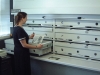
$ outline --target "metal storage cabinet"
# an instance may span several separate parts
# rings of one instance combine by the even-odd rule
[[[100,39],[99,41],[100,37],[100,36],[96,36],[86,35],[75,34],[71,34],[59,33],[55,33],[56,39],[59,40],[71,40],[77,42],[82,42],[86,41],[95,42],[93,43],[97,42],[100,43]],[[88,39],[89,38],[91,39]]]
[[[0,56],[0,75],[14,75],[12,73],[11,62],[10,57],[7,56],[6,58],[1,58]]]
[[[98,51],[99,52],[89,50],[79,49],[71,48],[67,47],[63,47],[55,46],[55,51],[54,52],[58,54],[68,55],[72,56],[76,56],[86,58],[96,59],[100,60],[100,52]]]
[[[98,45],[97,47],[95,43],[95,45],[93,45],[81,44],[68,42],[55,42],[55,46],[67,47],[71,48],[82,49],[87,49],[93,51],[99,51],[100,53],[100,45],[99,47],[100,44],[96,44]]]
[[[68,22],[68,18],[67,20],[65,19],[62,20],[56,20],[56,23],[57,27],[60,26],[67,26],[80,27],[84,27],[88,26],[95,27],[100,27],[100,23],[96,22],[98,23],[92,21],[92,22],[83,22],[87,20],[80,21],[69,21],[71,20],[70,18]],[[73,17],[72,19],[74,19]],[[88,20],[90,19],[86,19]],[[91,21],[91,19],[89,20]],[[81,14],[81,16],[82,16],[82,15]],[[86,18],[86,17],[85,16],[85,18]]]

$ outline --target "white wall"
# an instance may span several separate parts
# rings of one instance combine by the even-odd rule
[[[7,0],[1,0],[0,4],[1,3],[0,7],[1,6],[0,14],[1,18],[1,20],[0,27],[1,25],[0,30],[1,30],[0,35],[4,34],[2,35],[7,34],[11,33],[10,32],[10,26],[12,26],[10,22],[10,3],[9,2],[11,1]]]
[[[32,13],[35,14],[100,14],[100,8],[99,10],[100,6],[100,0],[14,0],[14,9],[22,9],[22,11],[25,11],[30,14]]]
[[[57,8],[61,8],[64,7],[62,8],[69,7],[100,7],[100,0],[13,0],[15,1],[14,6],[14,7],[18,8],[51,8],[52,7]],[[18,4],[20,5],[17,5]],[[17,6],[18,7],[16,7],[16,6]]]
[[[0,33],[1,31],[1,14],[0,16]],[[0,15],[1,13],[1,0],[0,1]]]

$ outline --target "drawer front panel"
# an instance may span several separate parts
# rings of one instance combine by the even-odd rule
[[[91,31],[91,30],[89,31],[85,30],[81,30],[69,29],[60,29],[56,28],[55,31],[55,32],[68,33],[69,33],[82,34],[84,34],[89,35],[87,34],[92,35],[100,35],[100,31]]]
[[[59,33],[55,33],[56,38],[55,36],[55,38],[58,40],[70,40],[78,42],[90,41],[93,42],[100,42],[100,36],[95,36],[85,35],[73,34],[65,34]]]
[[[33,20],[27,20],[26,24],[53,24],[53,20],[42,20],[37,19]]]
[[[36,31],[45,31],[52,32],[53,30],[53,28],[49,28],[37,27],[23,27],[25,31],[29,30]]]
[[[55,46],[55,53],[66,55],[70,55],[75,56],[87,58],[98,59],[100,59],[100,52],[87,50],[79,49],[70,48],[64,47]]]
[[[66,20],[56,20],[56,24],[58,27],[61,26],[67,26],[80,27],[91,26],[96,27],[100,27],[100,23],[96,22],[87,22],[77,21],[73,22],[75,21],[71,22]]]
[[[94,50],[99,51],[100,51],[100,46],[89,45],[81,44],[70,43],[60,42],[55,42],[55,46],[59,46],[66,47],[75,48],[79,49],[77,48],[82,49],[86,49],[93,50],[96,51]]]

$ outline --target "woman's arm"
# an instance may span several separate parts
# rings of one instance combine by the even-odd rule
[[[21,40],[20,41],[20,42],[24,48],[37,49],[42,48],[43,45],[39,44],[35,46],[33,45],[27,44],[25,39]]]

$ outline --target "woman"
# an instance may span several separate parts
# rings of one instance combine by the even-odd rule
[[[30,38],[34,37],[34,34],[33,34],[30,36],[28,36],[28,35],[22,27],[22,25],[26,22],[27,18],[27,14],[24,12],[19,12],[15,17],[15,21],[16,25],[15,25],[13,33],[14,43],[15,46],[14,49],[15,65],[15,75],[31,75],[30,60],[29,48],[38,49],[43,47],[41,46],[43,45],[39,44],[36,46],[35,46],[28,44],[29,37]]]

